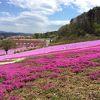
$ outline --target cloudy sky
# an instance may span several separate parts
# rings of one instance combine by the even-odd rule
[[[89,10],[90,9],[96,6],[100,6],[100,0],[0,0],[0,31],[4,31],[21,32],[29,33],[42,32],[52,31],[56,30],[63,25],[69,23],[70,19],[77,16],[78,15]]]

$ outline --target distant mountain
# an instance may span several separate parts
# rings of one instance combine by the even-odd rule
[[[0,31],[0,36],[7,37],[12,36],[23,35],[21,36],[33,35],[30,33],[26,33],[14,32],[10,32]]]

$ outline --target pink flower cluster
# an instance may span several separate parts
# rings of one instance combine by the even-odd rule
[[[96,79],[100,78],[100,70],[99,72],[95,72],[89,73],[86,75],[92,80],[98,80]]]
[[[99,45],[97,46],[83,49],[67,50],[61,51],[53,53],[51,53],[47,55],[35,56],[37,57],[31,56],[27,57],[27,59],[18,63],[9,64],[1,65],[0,66],[0,80],[3,79],[1,83],[0,81],[0,100],[3,100],[4,95],[5,97],[5,92],[9,92],[16,89],[21,88],[25,86],[27,82],[36,80],[37,79],[43,77],[53,78],[57,78],[62,72],[61,68],[70,68],[71,71],[75,73],[78,73],[82,71],[87,68],[95,67],[100,66],[100,63],[92,61],[95,59],[100,59],[100,47]],[[88,74],[88,77],[91,79],[95,79],[100,78],[100,72],[96,72],[94,73]],[[44,75],[43,72],[47,72],[45,71],[51,72],[50,75]],[[48,89],[49,85],[51,87],[53,86],[50,84],[46,86],[43,88]],[[11,97],[12,99],[10,100],[14,100],[15,97]]]
[[[53,83],[49,83],[42,87],[43,90],[47,90],[52,88],[55,87]]]
[[[19,100],[21,99],[17,96],[11,96],[10,95],[9,100]]]

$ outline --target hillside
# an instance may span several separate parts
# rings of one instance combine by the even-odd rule
[[[97,41],[89,41],[85,42],[68,44],[64,45],[55,46],[51,46],[43,49],[43,48],[29,52],[20,53],[12,55],[4,56],[0,56],[0,100],[100,100],[100,40],[95,40]]]
[[[57,32],[55,38],[53,38],[53,42],[52,44],[56,43],[59,44],[66,43],[75,42],[82,41],[91,40],[100,39],[100,7],[96,7],[92,9],[87,12],[85,12],[79,16],[78,16],[75,18],[71,19],[70,24],[65,25],[60,28]]]

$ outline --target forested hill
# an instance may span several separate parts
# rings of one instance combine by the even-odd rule
[[[57,34],[58,32],[57,37],[54,41],[55,43],[62,42],[60,43],[66,42],[64,43],[69,42],[71,42],[76,41],[74,42],[81,41],[90,40],[94,39],[98,39],[100,36],[100,7],[96,7],[92,9],[87,12],[86,12],[75,18],[71,19],[70,24],[67,24],[61,27],[57,32]]]
[[[72,19],[70,22],[70,24],[66,26],[66,25],[60,28],[59,31],[64,31],[68,26],[68,28],[65,32],[65,33],[68,32],[81,35],[92,34],[96,35],[100,35],[100,7],[96,7],[92,9],[87,12],[84,13],[77,17]]]

